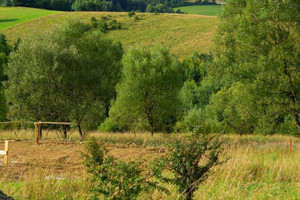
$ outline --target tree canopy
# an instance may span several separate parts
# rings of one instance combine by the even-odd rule
[[[11,113],[16,117],[25,117],[28,119],[39,120],[46,119],[50,120],[67,121],[71,120],[76,123],[82,137],[83,135],[80,124],[96,109],[100,115],[106,112],[101,112],[109,102],[115,95],[115,90],[114,88],[120,77],[121,65],[120,61],[122,57],[123,51],[121,44],[102,38],[101,32],[90,31],[87,25],[77,22],[72,22],[66,24],[63,28],[51,33],[22,42],[17,51],[12,53],[8,66],[7,73],[9,78],[7,94],[8,100],[11,104]],[[101,116],[95,117],[96,122],[96,126],[101,122]]]
[[[122,121],[131,128],[133,124],[137,123],[149,130],[152,134],[156,131],[161,131],[169,129],[176,121],[177,114],[180,108],[177,94],[181,86],[181,77],[179,71],[179,67],[176,61],[165,47],[158,46],[151,48],[144,46],[140,46],[142,47],[130,49],[125,55],[122,61],[124,66],[122,78],[120,82],[117,86],[117,98],[111,109],[110,114],[113,120]]]
[[[211,101],[216,105],[217,101],[222,99],[222,103],[223,108],[221,112],[229,114],[231,116],[235,115],[235,125],[230,125],[234,129],[240,129],[243,123],[246,123],[250,132],[252,128],[254,132],[267,133],[273,133],[279,130],[281,125],[288,119],[293,123],[298,126],[298,133],[300,136],[300,106],[299,102],[300,96],[300,46],[299,23],[300,19],[299,10],[299,2],[295,0],[280,0],[276,1],[264,0],[255,0],[251,1],[237,0],[228,0],[221,18],[221,24],[218,31],[214,52],[215,58],[215,63],[214,68],[210,71],[212,76],[221,83],[224,98],[220,98],[221,94],[215,95]],[[238,92],[239,100],[233,104],[234,98],[230,98],[234,91]],[[232,121],[227,115],[222,117],[218,117],[218,121],[224,122],[224,120]],[[246,122],[244,118],[248,114]],[[230,114],[229,109],[233,111]]]

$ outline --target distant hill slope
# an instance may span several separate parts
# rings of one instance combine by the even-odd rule
[[[28,21],[45,16],[56,13],[60,13],[57,11],[53,11],[40,9],[15,7],[0,7],[0,30],[18,24]]]
[[[102,16],[108,16],[112,19],[115,19],[122,23],[122,29],[120,30],[109,31],[104,37],[112,38],[122,43],[124,48],[127,49],[131,46],[134,46],[143,43],[147,45],[163,44],[169,47],[174,54],[181,58],[188,56],[191,56],[194,51],[197,51],[201,53],[209,53],[212,43],[213,35],[219,22],[217,17],[191,15],[173,14],[161,14],[157,15],[148,13],[137,13],[139,20],[135,21],[134,17],[128,17],[128,13],[112,12],[61,12],[56,14],[55,14],[33,20],[0,30],[0,32],[5,34],[10,42],[11,44],[19,38],[24,39],[36,34],[40,34],[46,31],[50,31],[57,27],[61,24],[68,20],[80,20],[89,23],[91,17],[93,16],[98,19]]]
[[[195,5],[191,6],[187,6],[179,7],[175,8],[175,10],[179,9],[183,12],[189,14],[207,15],[210,16],[219,16],[221,12],[222,6],[220,5]]]

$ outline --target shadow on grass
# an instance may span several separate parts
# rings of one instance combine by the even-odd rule
[[[17,21],[19,19],[0,19],[0,23],[9,22]]]

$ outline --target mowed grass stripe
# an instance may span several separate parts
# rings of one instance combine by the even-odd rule
[[[49,15],[57,13],[59,13],[59,11],[54,11],[39,9],[32,8],[16,7],[0,7],[0,30],[3,29],[19,24],[38,18]]]
[[[222,6],[220,5],[196,5],[192,6],[187,6],[179,7],[175,8],[175,10],[179,9],[183,12],[189,14],[207,15],[210,16],[219,16],[221,14]]]
[[[213,42],[212,41],[213,36],[217,28],[219,21],[217,17],[209,16],[188,15],[176,14],[161,14],[157,15],[149,13],[137,13],[139,20],[135,22],[134,17],[129,18],[127,13],[123,12],[63,12],[51,15],[17,25],[0,31],[6,35],[10,43],[14,43],[18,38],[25,39],[37,34],[41,34],[46,31],[50,31],[69,20],[79,20],[83,22],[89,23],[92,16],[93,16],[99,19],[103,16],[109,16],[110,19],[115,19],[122,23],[122,30],[109,31],[104,37],[111,38],[122,43],[125,50],[132,46],[141,45],[139,44],[151,45],[162,44],[170,48],[172,52],[180,58],[191,56],[196,51],[200,53],[209,53]]]

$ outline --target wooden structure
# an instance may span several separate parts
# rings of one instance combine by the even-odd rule
[[[71,124],[71,122],[34,122],[35,130],[35,138],[36,144],[39,144],[39,140],[41,136],[42,124],[55,125],[66,125],[70,126]]]
[[[1,151],[0,149],[0,156],[3,156],[4,158],[3,164],[6,165],[8,164],[8,153],[9,147],[9,143],[6,139],[5,144],[5,146],[4,151]]]

